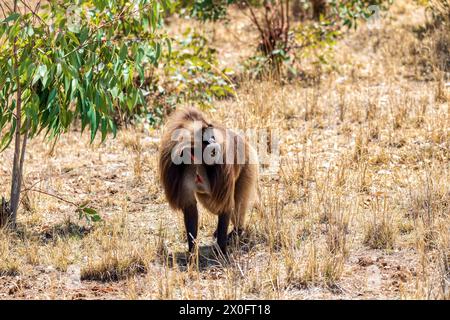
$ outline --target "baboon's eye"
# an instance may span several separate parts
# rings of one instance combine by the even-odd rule
[[[216,142],[215,137],[213,136],[208,140],[208,144],[212,144]]]

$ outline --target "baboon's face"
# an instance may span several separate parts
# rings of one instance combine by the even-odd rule
[[[196,193],[203,194],[211,194],[211,187],[209,178],[207,174],[206,164],[196,164],[195,159],[193,149],[189,148],[184,148],[183,152],[190,154],[191,162],[190,164],[184,164],[185,168],[184,178],[185,180],[185,186],[189,189]]]
[[[212,166],[216,164],[216,157],[220,157],[221,153],[221,149],[220,145],[216,140],[217,133],[215,131],[212,127],[205,127],[201,129],[202,131],[202,141],[196,143],[193,138],[190,142],[180,142],[176,152],[181,157],[184,173],[184,182],[185,191],[201,194],[211,195],[211,181],[208,175],[208,167]]]

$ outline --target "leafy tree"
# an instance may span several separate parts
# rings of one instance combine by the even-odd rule
[[[257,78],[267,76],[278,78],[282,76],[283,66],[288,66],[289,70],[295,73],[294,62],[301,56],[305,54],[301,51],[313,51],[317,57],[318,63],[327,63],[327,55],[343,27],[356,28],[360,19],[368,19],[379,14],[380,10],[386,10],[392,0],[307,0],[301,1],[279,0],[244,0],[240,1],[228,0],[181,0],[177,3],[192,17],[204,21],[210,20],[215,21],[226,17],[227,10],[230,5],[240,5],[241,9],[248,11],[248,15],[259,35],[260,40],[255,54],[245,62],[245,66],[251,77]],[[301,14],[303,7],[313,9],[312,20],[302,19],[298,24],[298,19]]]
[[[380,11],[387,10],[389,6],[394,0],[330,0],[331,14],[336,17],[333,20],[342,22],[343,26],[347,26],[349,28],[357,28],[358,22],[361,18],[366,20],[372,17],[376,18]]]
[[[172,49],[164,51],[158,68],[154,68],[146,76],[146,80],[149,90],[146,95],[147,105],[151,105],[151,109],[142,108],[128,110],[120,115],[121,121],[125,124],[132,122],[152,126],[159,125],[172,110],[179,104],[189,104],[204,109],[213,108],[213,101],[235,95],[233,82],[230,78],[234,75],[233,69],[220,67],[217,52],[209,43],[205,37],[191,28],[187,28],[184,32],[170,39]]]
[[[226,17],[228,6],[239,1],[233,0],[181,0],[177,3],[180,9],[180,12],[185,13],[190,16],[202,21],[216,21],[222,19]]]
[[[14,0],[0,3],[0,13],[3,17],[0,21],[0,149],[4,151],[14,140],[14,154],[10,202],[3,200],[0,209],[0,225],[15,227],[21,189],[23,168],[26,152],[27,140],[42,133],[50,139],[56,139],[69,128],[76,119],[80,119],[82,130],[89,127],[91,143],[99,131],[103,142],[109,132],[116,133],[116,126],[113,120],[114,113],[121,109],[131,109],[145,105],[146,84],[144,80],[146,67],[157,64],[166,45],[170,48],[168,39],[160,30],[163,23],[162,13],[171,10],[172,4],[169,0],[48,0],[41,5],[41,0],[32,6],[26,0]],[[98,217],[95,211],[83,204],[76,211],[97,221]],[[133,78],[138,75],[138,82]]]

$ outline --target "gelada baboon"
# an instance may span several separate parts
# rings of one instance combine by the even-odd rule
[[[258,162],[255,150],[250,146],[244,137],[215,123],[211,122],[199,111],[191,108],[176,111],[168,120],[161,142],[159,163],[160,177],[168,202],[172,208],[183,212],[188,241],[189,253],[194,252],[198,226],[198,215],[197,202],[201,203],[207,210],[218,216],[218,225],[215,234],[219,247],[226,255],[228,225],[231,219],[234,226],[233,234],[240,234],[244,226],[246,210],[251,209],[257,197]]]

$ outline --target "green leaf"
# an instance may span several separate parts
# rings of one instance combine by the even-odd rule
[[[67,32],[67,36],[74,42],[75,42],[75,44],[79,46],[80,44],[80,42],[76,35],[72,32]]]
[[[97,112],[93,106],[91,106],[88,111],[87,115],[89,119],[90,124],[91,136],[91,144],[95,138],[98,127],[97,124],[98,124],[97,119]]]
[[[4,18],[3,23],[8,23],[8,22],[17,20],[20,16],[20,14],[18,13],[14,13],[12,14],[5,19]]]
[[[166,44],[168,48],[168,56],[171,57],[172,53],[172,47],[171,40],[168,38],[165,39],[166,43]]]
[[[85,207],[84,209],[83,207],[83,212],[87,214],[88,215],[93,215],[97,214],[97,211],[95,209],[87,207]]]
[[[105,117],[104,116],[101,120],[101,130],[102,138],[101,140],[103,143],[106,138],[108,128],[107,123],[107,121]]]
[[[112,121],[114,120],[109,119],[108,122],[109,120],[109,125],[113,133],[114,138],[115,138],[117,133],[117,129],[116,124]]]
[[[128,48],[126,44],[123,44],[123,45],[120,50],[119,55],[120,60],[124,61],[126,58],[128,54]]]
[[[95,214],[90,216],[90,220],[93,222],[98,222],[102,220],[100,216],[101,215]]]
[[[55,99],[57,92],[56,88],[53,88],[50,93],[47,100],[47,108],[52,104],[54,99]]]
[[[160,43],[156,43],[156,47],[155,58],[154,64],[156,64],[160,58],[161,54],[161,47]]]
[[[79,219],[82,219],[83,217],[89,222],[98,222],[102,220],[100,216],[96,210],[87,206],[87,204],[82,204],[84,205],[80,205],[76,210],[77,214],[78,212]]]

